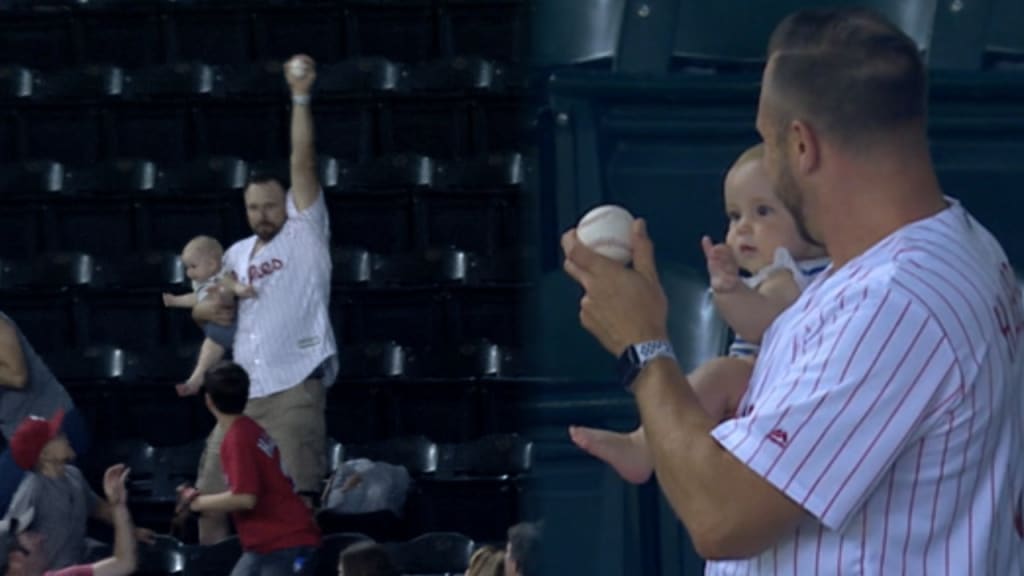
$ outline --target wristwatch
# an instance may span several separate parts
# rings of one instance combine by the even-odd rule
[[[618,364],[622,386],[628,390],[631,389],[633,382],[638,375],[649,362],[660,357],[665,357],[677,360],[671,343],[666,340],[653,340],[635,344],[626,348],[618,360]]]

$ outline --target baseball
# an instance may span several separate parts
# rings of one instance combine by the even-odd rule
[[[301,78],[306,75],[307,71],[309,70],[309,66],[301,59],[292,59],[287,65],[288,74],[296,78]]]
[[[595,208],[586,213],[579,222],[576,231],[577,236],[583,244],[600,254],[627,265],[632,260],[632,246],[631,242],[633,215],[625,209],[616,205],[603,205]]]

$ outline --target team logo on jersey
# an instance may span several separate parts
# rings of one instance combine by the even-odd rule
[[[251,283],[258,279],[259,279],[269,276],[284,267],[284,262],[279,259],[275,258],[271,260],[263,262],[258,265],[251,265],[248,269],[248,276],[249,283]]]
[[[258,439],[257,443],[257,447],[269,457],[269,458],[273,458],[274,451],[276,447],[275,443],[268,435],[264,434]]]
[[[789,439],[787,432],[778,428],[773,430],[767,435],[767,439],[771,442],[777,445],[782,448],[787,448]]]

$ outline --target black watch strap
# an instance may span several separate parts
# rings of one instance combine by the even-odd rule
[[[660,357],[666,357],[677,360],[671,343],[666,340],[652,340],[628,346],[618,360],[621,384],[625,389],[630,389],[635,379],[649,362]]]

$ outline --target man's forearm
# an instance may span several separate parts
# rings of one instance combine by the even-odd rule
[[[758,522],[759,501],[767,501],[764,490],[774,490],[719,445],[710,433],[716,424],[699,403],[686,378],[676,363],[667,359],[654,360],[638,377],[633,388],[660,485],[677,515],[687,528],[699,553],[708,558],[749,556],[760,552],[775,541],[779,535],[777,526],[765,526]]]
[[[124,503],[113,507],[112,514],[115,535],[114,546],[114,555],[92,565],[94,576],[126,576],[135,572],[137,565],[137,545],[134,533],[134,527],[130,513]]]
[[[208,495],[200,495],[192,502],[190,507],[193,512],[217,512],[226,513],[250,510],[255,507],[256,501],[256,496],[249,494],[235,494],[229,491]]]

